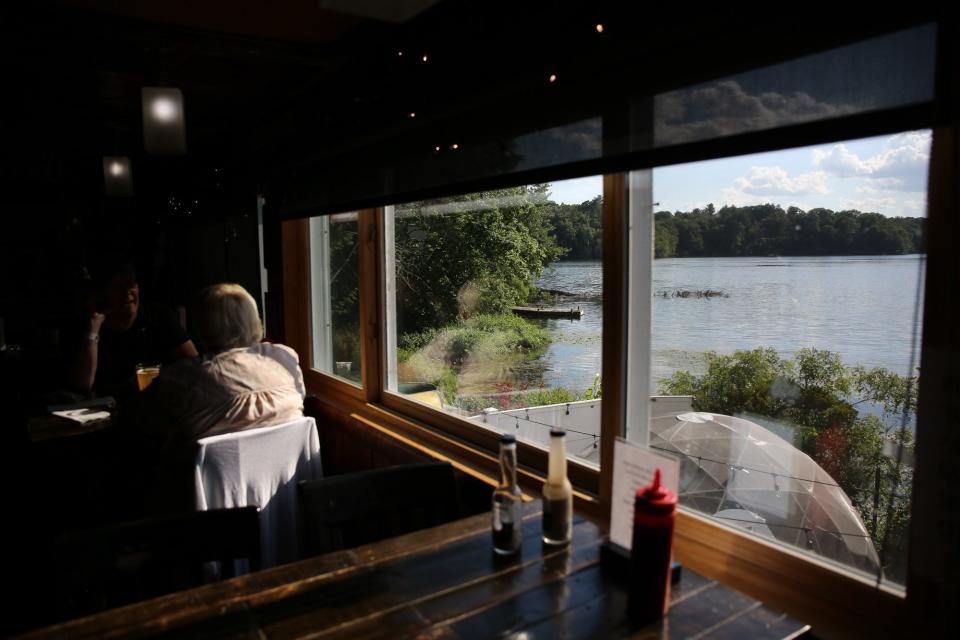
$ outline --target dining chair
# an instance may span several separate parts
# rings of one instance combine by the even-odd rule
[[[214,562],[224,568],[227,577],[234,561],[242,559],[255,569],[260,563],[260,539],[259,510],[256,506],[183,513],[114,524],[61,534],[54,542],[50,560],[55,583],[54,596],[57,615],[63,619],[84,615],[200,585],[211,580],[210,568]]]
[[[297,482],[304,480],[315,480],[323,477],[316,420],[310,416],[284,424],[212,436],[198,440],[194,468],[195,509],[200,510],[252,506],[260,507],[261,568],[267,568],[300,559],[301,507],[297,495]]]
[[[300,482],[299,488],[304,522],[304,554],[314,555],[357,546],[453,521],[464,513],[453,468],[448,462],[427,463],[393,466],[326,477],[321,480]]]

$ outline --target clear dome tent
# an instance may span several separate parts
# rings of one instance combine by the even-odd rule
[[[834,479],[806,454],[764,427],[742,418],[699,412],[678,412],[651,419],[650,448],[680,455],[680,503],[756,534],[811,551],[826,558],[875,575],[880,567],[878,555],[864,524],[847,495]]]

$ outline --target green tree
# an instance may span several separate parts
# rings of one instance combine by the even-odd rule
[[[676,224],[673,221],[670,212],[658,212],[655,216],[654,243],[655,243],[655,258],[666,258],[675,256],[677,252],[679,237]]]
[[[414,333],[443,326],[478,313],[500,313],[527,299],[533,288],[533,283],[546,266],[558,259],[564,252],[551,235],[550,206],[546,199],[547,185],[532,185],[406,205],[398,211],[395,230],[396,286],[399,332]]]
[[[577,205],[559,204],[552,203],[551,221],[555,238],[558,245],[566,249],[566,253],[562,258],[572,260],[594,260],[602,258],[602,196],[598,196],[593,199]]]
[[[923,232],[925,222],[923,218],[888,217],[878,214],[849,210],[836,212],[820,208],[805,211],[791,206],[785,211],[775,203],[740,207],[726,206],[715,212],[712,205],[687,212],[658,212],[656,216],[656,257],[669,257],[785,255],[886,255],[923,252]],[[669,251],[673,243],[671,227],[677,232],[674,251]]]

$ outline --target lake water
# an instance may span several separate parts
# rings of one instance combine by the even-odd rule
[[[703,371],[702,353],[709,350],[725,353],[762,346],[774,347],[781,356],[790,356],[805,346],[839,353],[847,365],[881,366],[904,376],[919,365],[919,321],[915,322],[919,275],[924,263],[921,255],[895,256],[730,258],[675,258],[654,261],[653,346],[653,384],[679,370]],[[554,342],[530,371],[543,372],[545,384],[580,391],[590,387],[601,368],[602,322],[602,267],[600,262],[557,262],[537,281],[539,287],[575,293],[574,304],[585,310],[581,320],[549,319],[538,321],[550,331]],[[676,290],[721,290],[726,297],[696,298],[670,297]],[[911,355],[911,343],[916,333],[918,349]]]

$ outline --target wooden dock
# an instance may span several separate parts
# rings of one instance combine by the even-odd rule
[[[510,309],[516,315],[528,317],[555,317],[576,319],[580,319],[583,314],[583,310],[579,308],[535,307],[519,306],[515,306]]]

